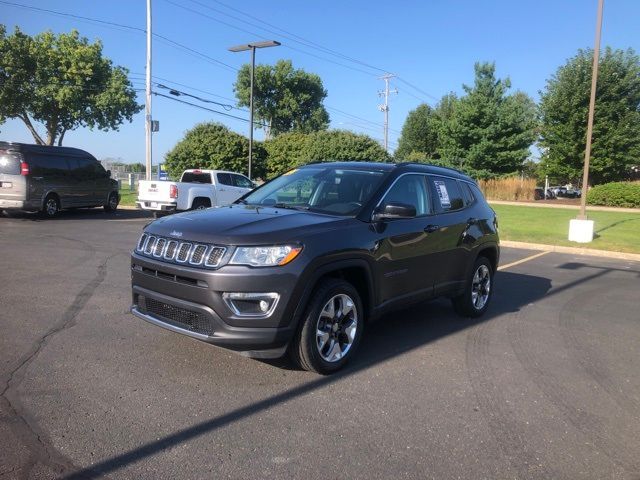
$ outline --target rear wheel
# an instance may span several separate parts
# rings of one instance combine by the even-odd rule
[[[479,257],[476,261],[469,277],[466,281],[465,292],[459,296],[452,299],[453,306],[456,312],[462,316],[475,318],[481,316],[487,309],[490,302],[493,290],[493,280],[494,272],[490,261],[484,257]]]
[[[209,200],[205,199],[195,199],[193,202],[191,210],[202,210],[210,207],[211,206]]]
[[[112,192],[109,196],[107,204],[104,205],[104,210],[107,212],[112,212],[116,210],[119,204],[118,194],[116,192]]]
[[[45,217],[50,218],[57,216],[60,210],[60,203],[58,197],[53,194],[49,194],[45,199],[42,212]]]
[[[363,330],[363,310],[361,301],[357,291],[351,284],[343,280],[335,279],[325,279],[318,287],[308,304],[302,321],[302,325],[292,343],[290,352],[293,359],[301,368],[323,374],[333,373],[341,368],[355,355]]]

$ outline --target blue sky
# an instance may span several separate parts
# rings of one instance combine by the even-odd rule
[[[275,39],[283,46],[257,51],[257,63],[275,63],[279,58],[291,59],[295,67],[319,74],[328,93],[325,103],[330,114],[332,128],[345,128],[383,139],[383,115],[377,108],[381,101],[376,94],[385,84],[378,78],[385,70],[400,77],[391,83],[399,92],[390,101],[390,146],[394,148],[407,113],[423,101],[434,105],[443,94],[462,91],[462,83],[472,84],[475,61],[495,61],[498,77],[510,76],[513,88],[524,91],[536,99],[548,78],[579,49],[593,46],[597,0],[440,0],[388,2],[370,0],[315,2],[287,0],[235,2],[228,0],[153,0],[153,32],[207,55],[208,59],[155,38],[152,71],[157,82],[206,98],[235,106],[232,86],[239,66],[249,61],[249,53],[228,53],[227,47],[256,40]],[[116,64],[128,68],[136,88],[144,88],[145,56],[145,37],[143,33],[63,16],[0,4],[0,22],[12,30],[15,24],[31,35],[48,29],[63,33],[75,28],[91,40],[102,39],[105,53]],[[154,165],[181,139],[185,131],[202,121],[218,121],[247,136],[248,123],[196,109],[164,98],[153,97],[153,118],[160,121],[160,132],[154,135]],[[144,161],[144,112],[115,132],[102,132],[83,129],[67,133],[64,144],[84,148],[99,158],[120,158],[128,162]],[[106,2],[61,0],[13,0],[18,3],[145,29],[145,0],[111,0]],[[602,45],[640,50],[638,23],[640,4],[639,0],[609,0],[605,4]],[[0,127],[1,140],[33,142],[22,122],[10,120]],[[228,113],[248,119],[247,110],[233,110]],[[323,49],[335,51],[360,63],[342,58]],[[144,95],[140,91],[138,102],[144,103]]]

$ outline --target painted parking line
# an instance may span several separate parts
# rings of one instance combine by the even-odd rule
[[[498,267],[498,271],[501,271],[514,266],[527,262],[547,254],[550,253],[547,251],[543,251],[516,261]]]

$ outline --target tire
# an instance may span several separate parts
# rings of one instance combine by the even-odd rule
[[[478,257],[471,272],[466,281],[464,293],[452,299],[452,303],[455,311],[460,315],[465,317],[476,318],[484,314],[488,307],[493,293],[493,286],[494,272],[490,261],[485,257]]]
[[[362,302],[356,289],[349,283],[343,280],[335,279],[325,279],[315,288],[315,292],[308,303],[298,331],[290,347],[290,354],[295,363],[302,369],[322,374],[328,374],[338,371],[355,355],[362,334],[364,323]]]
[[[47,218],[54,218],[59,214],[60,210],[60,203],[57,195],[53,194],[49,194],[45,199],[43,205],[42,214]]]
[[[105,212],[112,212],[116,211],[119,204],[119,200],[118,195],[116,192],[111,192],[108,198],[108,202],[104,206],[103,205]]]
[[[200,199],[195,199],[192,205],[191,210],[201,210],[211,207],[210,203],[206,200]]]

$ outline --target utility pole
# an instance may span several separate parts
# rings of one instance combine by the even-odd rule
[[[599,56],[603,14],[604,0],[598,0],[598,6],[596,23],[594,52],[593,57],[591,86],[588,119],[583,178],[581,188],[581,202],[580,211],[576,219],[570,219],[568,240],[583,243],[587,243],[593,241],[594,231],[594,221],[587,218],[586,211],[586,200],[588,187],[589,169],[591,150],[597,84],[599,61]]]
[[[384,113],[384,148],[388,153],[388,123],[389,101],[389,97],[390,93],[398,94],[398,89],[390,90],[389,80],[397,76],[393,74],[386,74],[379,78],[385,81],[385,87],[384,91],[378,92],[378,97],[384,97],[384,104],[378,106],[379,110]]]
[[[152,104],[151,81],[151,67],[152,45],[152,39],[151,4],[151,0],[147,0],[147,19],[146,38],[147,42],[146,57],[146,90],[145,113],[145,129],[146,151],[146,173],[145,177],[147,181],[152,179],[152,115],[151,110]]]

